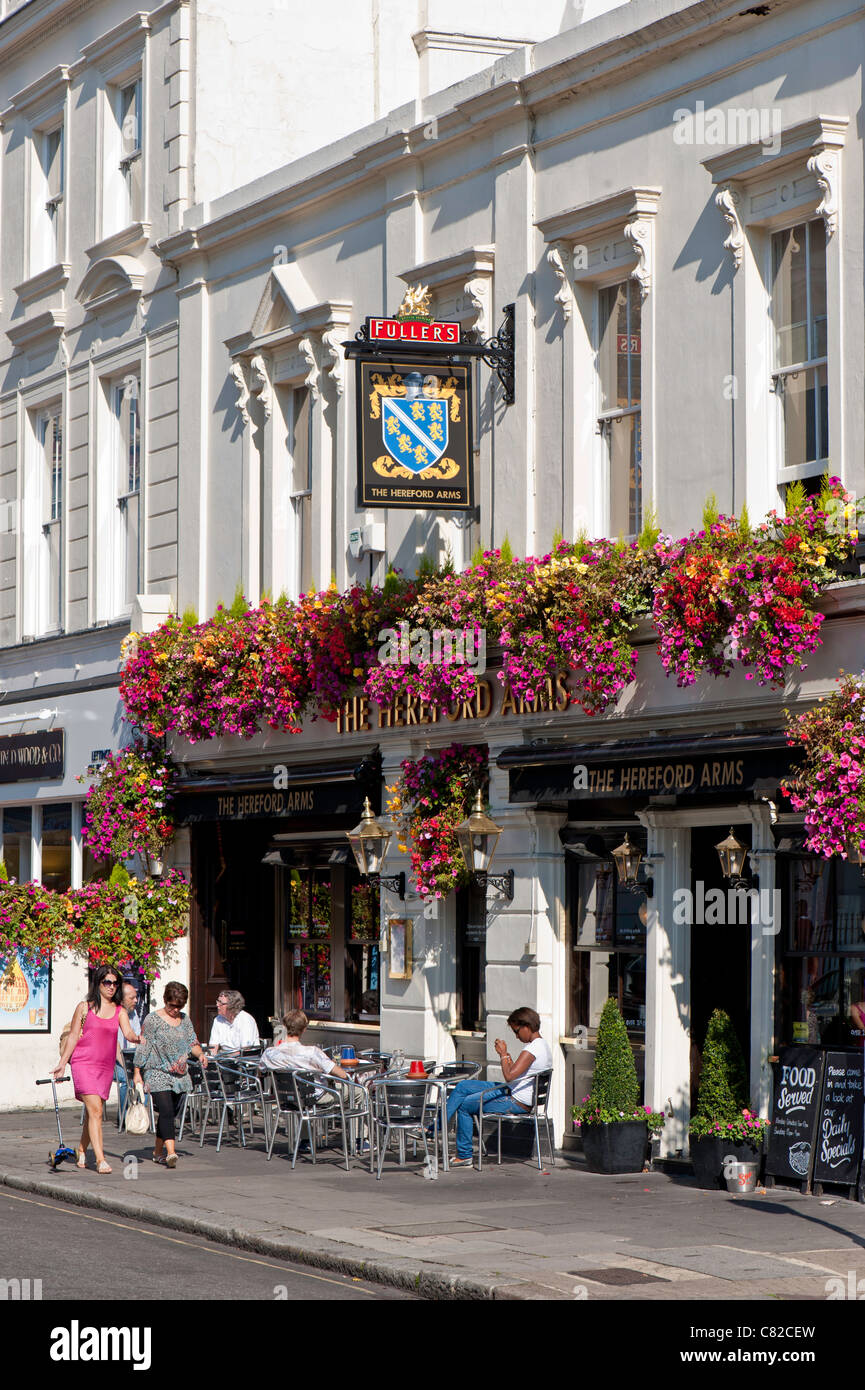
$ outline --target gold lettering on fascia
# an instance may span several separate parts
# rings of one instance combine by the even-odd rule
[[[692,762],[677,762],[596,767],[588,769],[588,793],[598,795],[610,795],[680,793],[691,789],[743,787],[744,781],[744,759],[728,759],[724,760],[708,760],[696,765]]]
[[[502,689],[501,701],[498,712],[501,716],[524,715],[541,712],[562,712],[570,706],[570,696],[563,677],[547,680],[545,688],[534,702],[515,696],[509,684],[483,678],[476,680],[474,695],[454,701],[451,705],[443,708],[432,707],[417,697],[401,693],[388,706],[377,706],[377,729],[386,729],[435,724],[441,722],[453,723],[484,719],[494,712],[496,689]],[[353,696],[346,700],[338,711],[336,724],[338,733],[352,733],[369,730],[373,703],[363,696]]]
[[[291,813],[315,811],[315,788],[306,787],[284,792],[255,792],[217,796],[217,814],[219,818],[252,818],[266,816],[278,816]]]

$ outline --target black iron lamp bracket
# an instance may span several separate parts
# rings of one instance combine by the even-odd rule
[[[649,877],[645,881],[629,880],[621,885],[627,891],[641,894],[647,898],[654,897],[654,882],[653,877]]]
[[[475,871],[473,879],[478,888],[484,891],[489,887],[493,887],[505,900],[512,901],[514,896],[514,870],[510,869],[505,874],[497,875],[491,874],[485,871]]]
[[[394,875],[378,875],[378,881],[380,886],[395,894],[401,900],[405,899],[406,876],[404,870]]]

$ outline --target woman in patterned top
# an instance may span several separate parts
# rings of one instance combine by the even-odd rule
[[[152,1098],[157,1117],[156,1138],[153,1161],[160,1164],[163,1160],[163,1149],[165,1166],[174,1169],[177,1163],[175,1144],[175,1121],[180,1110],[183,1095],[192,1089],[187,1063],[190,1053],[204,1066],[209,1061],[199,1044],[192,1023],[181,1011],[188,999],[188,989],[180,982],[168,982],[163,997],[164,1007],[149,1014],[142,1027],[141,1041],[135,1052],[134,1083],[142,1085],[142,1069],[145,1074],[144,1089]]]

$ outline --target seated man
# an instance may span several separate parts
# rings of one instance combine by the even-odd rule
[[[549,1045],[540,1035],[540,1017],[532,1008],[522,1007],[512,1012],[507,1021],[521,1048],[515,1061],[511,1059],[505,1040],[497,1039],[494,1045],[499,1057],[505,1085],[474,1079],[459,1082],[448,1095],[447,1106],[448,1125],[456,1116],[456,1158],[451,1161],[451,1166],[459,1169],[472,1167],[473,1117],[479,1113],[481,1093],[484,1097],[484,1112],[517,1114],[531,1110],[532,1076],[552,1069],[552,1054]]]
[[[305,1045],[300,1041],[309,1021],[307,1015],[301,1010],[291,1010],[282,1017],[287,1036],[284,1041],[264,1051],[259,1065],[260,1069],[318,1071],[346,1080],[350,1079],[348,1072],[328,1057],[324,1051],[315,1045]]]
[[[219,1012],[213,1023],[209,1041],[210,1050],[216,1051],[220,1049],[235,1050],[246,1047],[258,1046],[259,1038],[257,1024],[251,1015],[244,1011],[245,999],[239,991],[231,989],[223,989],[216,1000]]]

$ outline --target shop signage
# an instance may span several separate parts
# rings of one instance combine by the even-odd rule
[[[64,731],[61,729],[0,737],[0,784],[21,781],[46,780],[62,778],[64,774]]]
[[[825,1059],[823,1090],[820,1107],[813,1178],[815,1182],[829,1182],[854,1186],[857,1181],[863,1146],[863,1053],[859,1052],[827,1052]]]
[[[397,359],[385,361],[378,357],[357,360],[358,508],[374,507],[440,509],[455,511],[473,508],[472,395],[471,366],[446,361],[440,356],[430,356],[423,360],[402,363]]]
[[[581,761],[551,762],[538,766],[512,767],[510,774],[510,798],[511,802],[586,801],[605,799],[644,799],[664,795],[677,797],[722,796],[732,799],[750,795],[759,781],[776,787],[789,768],[791,755],[787,748],[746,751],[708,751],[700,755],[663,758],[620,754],[603,759],[588,752]]]
[[[448,344],[460,344],[460,326],[458,322],[449,321],[445,322],[406,320],[391,318],[371,318],[367,318],[367,336],[372,341]]]
[[[407,508],[466,512],[474,507],[472,395],[475,359],[481,359],[498,373],[506,405],[515,400],[514,305],[505,306],[503,323],[495,337],[483,342],[465,340],[458,322],[434,320],[428,286],[409,287],[395,316],[368,316],[354,339],[343,344],[346,357],[356,363],[358,508]]]
[[[546,681],[546,688],[538,701],[532,703],[514,695],[509,684],[494,679],[477,678],[474,696],[456,700],[449,706],[442,709],[430,706],[419,698],[401,694],[388,706],[380,706],[363,695],[354,696],[345,701],[337,716],[337,732],[342,733],[366,732],[420,725],[457,723],[485,718],[493,714],[503,717],[536,713],[562,712],[570,706],[567,686],[560,677]]]
[[[207,821],[232,821],[347,814],[361,811],[365,787],[357,781],[311,783],[297,784],[283,790],[274,790],[272,786],[179,795],[175,803],[175,813],[179,824],[189,825]]]
[[[791,1046],[779,1049],[779,1060],[775,1065],[775,1081],[765,1174],[808,1185],[813,1171],[823,1084],[824,1054],[816,1047]]]

